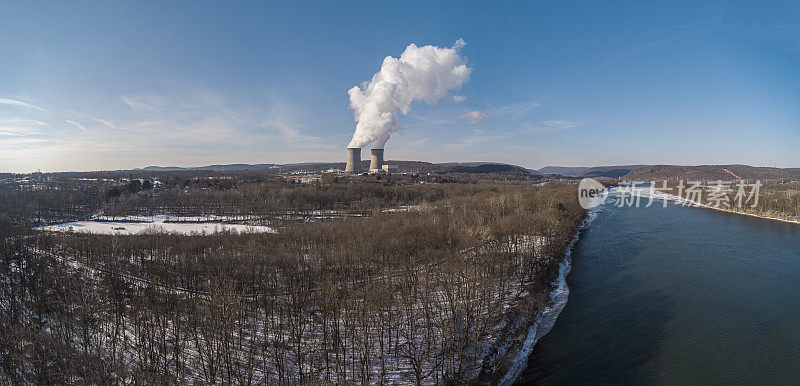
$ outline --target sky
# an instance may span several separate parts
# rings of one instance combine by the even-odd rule
[[[371,79],[387,56],[399,57],[409,44],[452,47],[462,38],[461,55],[471,70],[468,80],[436,102],[414,101],[407,114],[398,113],[399,130],[387,141],[385,158],[437,162],[495,161],[535,168],[551,165],[578,166],[637,164],[747,164],[759,166],[800,167],[800,2],[640,2],[536,1],[514,2],[342,2],[102,1],[46,2],[0,2],[0,172],[116,170],[150,166],[195,166],[230,163],[343,162],[356,124],[347,91]]]

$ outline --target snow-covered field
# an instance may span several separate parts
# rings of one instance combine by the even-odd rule
[[[96,215],[91,218],[91,220],[103,221],[148,222],[217,222],[234,221],[257,220],[263,219],[259,216],[249,215],[223,216],[208,214],[209,215],[193,216],[183,216],[165,215],[143,216],[130,215],[120,216]]]
[[[66,232],[70,231],[103,234],[134,234],[149,230],[184,234],[203,233],[210,234],[225,230],[239,232],[256,232],[260,233],[275,232],[272,228],[265,226],[259,226],[239,224],[233,224],[218,222],[203,222],[205,217],[196,218],[191,221],[186,221],[186,218],[175,218],[167,216],[152,216],[154,217],[130,218],[125,218],[120,221],[104,221],[98,220],[80,221],[44,226],[35,229],[40,230]],[[186,222],[172,222],[180,219]]]
[[[40,230],[66,232],[70,231],[103,234],[135,234],[147,230],[159,230],[184,234],[201,233],[214,233],[224,230],[242,232],[273,233],[276,229],[263,225],[252,225],[229,223],[231,221],[256,221],[265,224],[265,218],[261,216],[247,215],[227,216],[211,215],[189,216],[162,215],[146,216],[127,215],[123,216],[110,216],[99,213],[88,220],[43,226],[35,229]],[[308,221],[349,217],[364,217],[364,213],[350,213],[344,214],[340,211],[334,210],[313,210],[302,212],[291,211],[276,217],[281,220],[303,220]],[[401,212],[421,210],[422,206],[415,205],[387,209],[383,212]]]

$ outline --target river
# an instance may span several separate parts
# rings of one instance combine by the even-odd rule
[[[615,207],[611,202],[597,209],[597,218],[583,231],[572,252],[572,268],[566,280],[570,290],[567,303],[550,332],[538,341],[528,359],[527,366],[517,380],[517,384],[680,383],[800,383],[800,225],[671,204],[664,209],[659,202],[648,208]]]

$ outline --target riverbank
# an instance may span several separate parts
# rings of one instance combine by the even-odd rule
[[[739,210],[728,208],[717,207],[686,199],[686,198],[672,194],[657,192],[653,192],[652,195],[654,201],[659,200],[666,200],[675,202],[677,204],[690,207],[697,207],[730,213],[750,216],[765,219],[778,221],[796,224],[800,224],[800,219],[796,218],[760,213],[755,211],[748,211],[743,209]],[[650,198],[651,192],[649,188],[636,188],[636,194],[639,194],[643,198]],[[610,189],[610,193],[619,192],[618,187]],[[628,192],[625,194],[629,194],[632,192]]]
[[[573,253],[573,265],[568,277],[569,300],[553,329],[538,341],[528,360],[528,366],[519,377],[518,384],[696,384],[759,383],[784,384],[798,378],[797,351],[800,347],[796,326],[800,317],[796,304],[796,295],[800,289],[800,228],[795,224],[778,221],[761,221],[675,205],[671,202],[664,208],[659,200],[646,209],[646,198],[639,208],[614,205],[613,196],[582,236]]]
[[[582,231],[587,228],[597,216],[598,207],[588,211],[586,215],[576,231],[565,252],[564,257],[559,265],[559,274],[553,283],[554,287],[550,293],[548,303],[536,311],[534,321],[528,328],[519,330],[513,346],[513,350],[509,350],[512,356],[507,357],[510,363],[503,376],[497,384],[504,385],[512,385],[527,366],[528,359],[538,340],[547,334],[553,327],[558,317],[566,305],[569,297],[569,289],[566,279],[572,267],[572,252],[575,245],[579,240]]]
[[[762,214],[755,212],[750,212],[742,210],[741,211],[730,209],[720,208],[701,204],[700,207],[731,213],[750,216],[765,219],[773,220],[790,223],[800,224],[800,220],[787,217],[778,217],[771,215]]]

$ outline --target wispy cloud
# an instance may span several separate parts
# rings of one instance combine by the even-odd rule
[[[484,119],[488,118],[490,115],[484,112],[477,110],[475,110],[462,115],[458,118],[466,119],[470,122],[467,122],[472,125],[477,123]]]
[[[31,108],[42,111],[47,111],[46,109],[36,106],[30,104],[25,102],[12,99],[0,98],[0,104],[2,104],[22,107]]]
[[[540,101],[534,100],[530,100],[507,105],[499,106],[495,107],[491,106],[487,109],[470,111],[458,117],[462,119],[467,119],[469,124],[475,124],[489,117],[508,116],[515,117],[519,116],[531,110],[540,105]]]
[[[409,143],[405,146],[413,148],[425,145],[426,143],[430,142],[431,138],[430,137],[426,137]]]
[[[554,128],[555,129],[562,130],[577,127],[582,123],[573,121],[565,120],[549,120],[542,123],[546,126]]]
[[[294,142],[311,142],[321,140],[321,137],[308,136],[302,133],[301,128],[288,122],[273,120],[264,121],[264,128],[276,130],[280,136],[287,140]]]
[[[454,102],[459,103],[461,103],[467,100],[468,99],[464,96],[458,95],[454,95],[452,98]]]
[[[31,126],[38,127],[45,126],[49,126],[49,123],[43,121],[31,119],[19,118],[6,118],[4,119],[0,119],[0,125]]]
[[[89,118],[104,125],[105,126],[112,129],[118,129],[118,127],[113,123],[107,120],[103,119],[93,116],[89,116]]]
[[[444,145],[444,147],[452,149],[459,149],[466,148],[491,142],[506,138],[510,135],[506,132],[501,134],[488,132],[487,131],[475,129],[472,134],[462,138],[454,143]]]
[[[64,120],[68,123],[78,128],[84,132],[88,132],[84,125],[81,124],[77,122],[70,120]]]
[[[529,133],[543,133],[560,131],[578,127],[584,123],[580,122],[568,120],[549,120],[540,123],[532,122],[526,122],[521,125],[521,129]]]
[[[494,107],[488,110],[492,116],[506,115],[517,115],[525,113],[531,110],[540,105],[541,101],[533,100],[525,101],[503,106],[498,107]]]
[[[692,36],[711,32],[718,28],[720,24],[720,19],[716,18],[710,20],[696,23],[675,25],[670,27],[653,30],[642,35],[640,41],[635,44],[628,47],[623,51],[607,60],[606,63],[612,63],[640,53],[672,42]]]
[[[30,149],[52,144],[52,141],[47,139],[41,138],[35,138],[19,136],[15,136],[11,138],[6,138],[0,141],[0,149],[11,152],[14,151],[21,151],[23,152]]]
[[[135,97],[128,96],[124,96],[119,99],[124,103],[130,107],[135,110],[141,110],[150,111],[158,113],[162,113],[162,111],[154,107],[149,103],[139,100]]]
[[[412,113],[408,115],[406,119],[414,121],[418,121],[422,123],[428,124],[443,125],[448,125],[457,123],[457,120],[453,118],[448,119],[446,118],[431,117],[422,115],[419,115],[412,112]]]
[[[266,100],[258,103],[239,103],[213,90],[193,88],[168,93],[127,95],[120,99],[134,110],[134,120],[113,125],[137,132],[137,137],[151,135],[159,139],[149,139],[149,146],[165,149],[180,149],[188,151],[202,147],[222,152],[226,150],[235,152],[226,154],[263,154],[268,157],[279,149],[284,152],[297,151],[334,151],[334,145],[320,137],[308,135],[304,122],[309,113],[302,104],[295,103],[282,93],[268,93]],[[265,149],[274,149],[268,153],[263,153]]]

